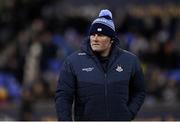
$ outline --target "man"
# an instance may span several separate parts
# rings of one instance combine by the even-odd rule
[[[116,37],[114,24],[112,18],[112,13],[108,10],[101,10],[98,18],[94,20],[91,26],[90,31],[90,38],[84,41],[82,48],[78,51],[74,53],[66,59],[62,67],[55,96],[56,108],[58,120],[87,120],[95,121],[100,120],[132,120],[135,116],[142,105],[144,101],[145,95],[145,85],[142,72],[140,66],[140,64],[136,56],[128,52],[123,50],[118,47],[118,40]],[[72,111],[72,105],[74,101],[74,106]]]

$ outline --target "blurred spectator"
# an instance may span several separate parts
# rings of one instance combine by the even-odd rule
[[[4,103],[3,102],[7,103],[8,101],[13,103],[13,102],[17,104],[20,103],[21,93],[21,88],[16,79],[12,75],[4,73],[1,72],[0,75],[0,103]]]
[[[30,87],[24,87],[22,93],[22,100],[21,98],[22,102],[20,108],[20,110],[18,120],[24,121],[25,120],[30,120],[28,121],[32,120],[30,121],[34,120],[34,119],[33,115],[34,117],[33,111],[34,113],[33,108],[33,104],[35,100],[35,99],[32,92],[32,88]]]

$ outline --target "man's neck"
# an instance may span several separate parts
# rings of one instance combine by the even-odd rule
[[[95,54],[99,57],[108,57],[110,54],[111,49],[108,49],[108,50],[101,52],[95,52]]]
[[[102,57],[107,57],[111,54],[110,53],[111,48],[109,48],[109,49],[102,52],[99,52],[99,55]]]

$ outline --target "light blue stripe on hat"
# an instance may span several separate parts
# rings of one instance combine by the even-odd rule
[[[115,27],[113,21],[111,20],[109,20],[105,18],[96,18],[98,19],[94,20],[92,24],[99,23],[103,24],[109,27],[115,31]]]

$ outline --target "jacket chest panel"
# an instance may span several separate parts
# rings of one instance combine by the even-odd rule
[[[129,82],[131,77],[131,68],[129,67],[125,67],[118,65],[117,65],[113,67],[112,68],[108,73],[107,77],[111,84],[112,83],[114,82],[126,85],[130,83]]]
[[[104,79],[104,75],[102,71],[93,63],[89,64],[81,64],[78,71],[77,72],[77,81],[80,82],[85,82],[98,84],[102,84]]]

